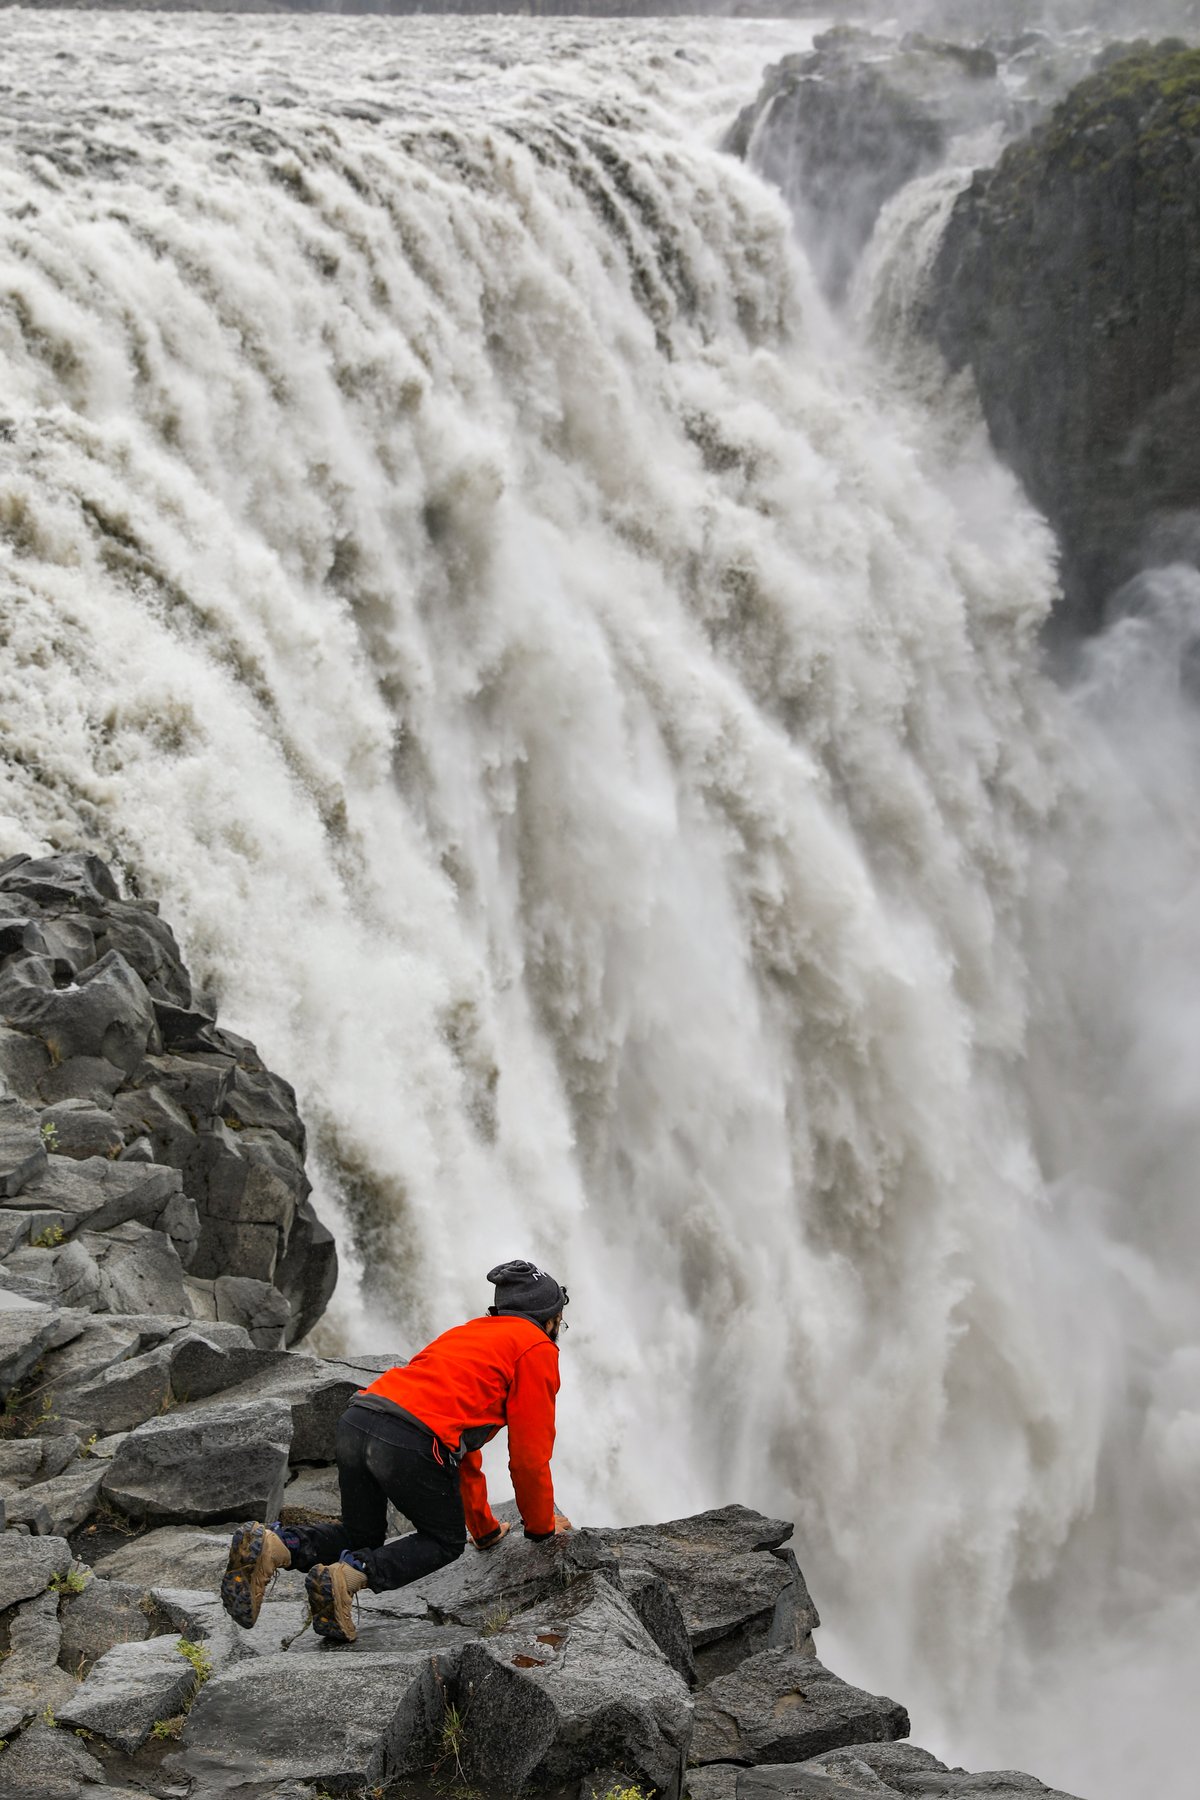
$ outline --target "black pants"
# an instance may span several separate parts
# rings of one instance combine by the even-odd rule
[[[436,1459],[432,1435],[403,1421],[351,1402],[337,1424],[336,1446],[342,1513],[341,1524],[289,1526],[282,1532],[291,1552],[292,1566],[305,1571],[320,1563],[336,1562],[343,1551],[351,1551],[365,1568],[370,1588],[377,1593],[406,1585],[456,1559],[465,1549],[466,1529],[457,1468]],[[414,1524],[415,1532],[385,1543],[388,1500]]]

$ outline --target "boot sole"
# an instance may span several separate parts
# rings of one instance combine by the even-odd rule
[[[223,1606],[231,1618],[244,1629],[252,1629],[256,1622],[259,1608],[255,1603],[255,1585],[253,1576],[265,1544],[265,1528],[260,1522],[241,1526],[234,1533],[226,1571],[221,1582],[220,1593]]]
[[[328,1567],[311,1572],[306,1581],[307,1595],[314,1633],[332,1643],[348,1644],[354,1642],[357,1634],[353,1623],[346,1629],[337,1618],[337,1604],[331,1575]]]

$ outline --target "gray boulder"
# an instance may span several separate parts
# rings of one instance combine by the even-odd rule
[[[69,1727],[86,1729],[116,1749],[132,1755],[145,1743],[157,1721],[175,1718],[183,1712],[196,1688],[197,1676],[193,1664],[179,1652],[179,1639],[167,1636],[121,1643],[104,1653],[60,1709],[59,1720]]]
[[[41,1038],[55,1061],[61,1063],[75,1057],[102,1059],[128,1075],[140,1065],[149,1047],[157,1047],[157,1032],[151,1000],[140,977],[122,955],[114,949],[82,972],[70,987],[56,987],[52,960],[32,955],[0,971],[0,1015],[13,1027]]]
[[[620,1579],[619,1566],[596,1532],[580,1531],[539,1542],[530,1541],[515,1533],[492,1550],[480,1551],[470,1545],[459,1559],[403,1590],[407,1598],[422,1605],[432,1620],[488,1629],[499,1619],[506,1620],[553,1598],[595,1573],[604,1577],[615,1589]]]
[[[768,1650],[754,1655],[733,1672],[718,1678],[697,1696],[691,1758],[696,1765],[708,1762],[778,1763],[806,1761],[828,1750],[872,1740],[890,1740],[907,1736],[910,1724],[905,1709],[889,1699],[847,1685],[812,1658],[788,1651]]]
[[[0,1196],[10,1198],[20,1194],[25,1186],[46,1164],[47,1152],[36,1111],[12,1096],[0,1096]]]
[[[291,1309],[285,1338],[289,1345],[301,1342],[323,1315],[333,1294],[337,1277],[337,1254],[333,1235],[317,1216],[310,1199],[306,1197],[300,1201],[284,1253],[277,1262],[273,1278],[274,1283],[288,1300]]]
[[[74,1682],[58,1665],[61,1636],[58,1614],[58,1595],[47,1593],[23,1603],[11,1622],[8,1634],[8,1652],[0,1666],[0,1707],[10,1708],[28,1717],[49,1708],[53,1711],[73,1690]]]
[[[161,1418],[152,1419],[128,1435],[106,1468],[102,1489],[111,1502],[131,1518],[162,1523],[199,1523],[240,1518],[276,1519],[287,1478],[293,1419],[289,1407],[277,1398],[229,1400],[179,1408]]]
[[[200,1691],[184,1728],[179,1767],[192,1783],[191,1800],[227,1800],[235,1781],[249,1785],[301,1780],[337,1791],[411,1772],[427,1774],[438,1759],[446,1705],[446,1684],[455,1671],[453,1652],[435,1665],[427,1651],[406,1653],[362,1653],[297,1656],[279,1653],[245,1659],[222,1668]]]
[[[6,1531],[0,1537],[0,1612],[13,1605],[44,1593],[54,1578],[64,1578],[72,1566],[72,1552],[65,1540],[51,1536],[37,1537]]]
[[[509,1626],[462,1648],[458,1692],[471,1695],[460,1761],[468,1781],[487,1782],[503,1792],[564,1787],[605,1763],[619,1764],[637,1783],[678,1796],[691,1727],[691,1704],[686,1685],[655,1646],[620,1592],[598,1574],[584,1577],[551,1602],[522,1613]]]
[[[600,1531],[594,1535],[613,1552],[622,1566],[645,1569],[661,1578],[676,1598],[688,1630],[698,1678],[701,1684],[731,1669],[762,1648],[774,1647],[811,1652],[811,1634],[820,1621],[793,1555],[782,1547],[793,1531],[789,1522],[770,1520],[741,1506],[731,1506],[660,1525]]]
[[[226,1399],[246,1403],[275,1398],[288,1404],[292,1423],[292,1460],[297,1463],[329,1463],[335,1459],[336,1423],[353,1395],[377,1377],[373,1367],[279,1351],[227,1352]],[[238,1381],[238,1372],[250,1368],[250,1358],[257,1359],[257,1368]],[[194,1367],[201,1361],[199,1350],[187,1367]],[[180,1363],[180,1382],[185,1377]]]
[[[95,1257],[101,1278],[100,1298],[102,1310],[122,1314],[155,1313],[187,1317],[188,1309],[183,1266],[174,1243],[167,1234],[131,1222],[111,1229],[104,1234],[84,1233],[78,1241]]]
[[[867,1767],[890,1788],[903,1790],[910,1783],[917,1787],[930,1775],[949,1773],[947,1766],[923,1748],[905,1741],[882,1741],[853,1744],[821,1754],[810,1761],[813,1768],[838,1768],[842,1766],[842,1759],[848,1757]]]
[[[230,1545],[230,1532],[205,1532],[185,1527],[166,1527],[152,1530],[97,1559],[95,1572],[111,1581],[143,1591],[158,1588],[217,1591],[227,1563]]]
[[[86,1322],[86,1316],[26,1300],[0,1289],[0,1396],[9,1394],[30,1375],[46,1352],[66,1343],[81,1332]]]
[[[129,1431],[163,1411],[171,1400],[171,1355],[168,1343],[112,1364],[91,1380],[58,1379],[53,1386],[55,1405],[65,1414],[103,1435]]]
[[[118,1644],[143,1641],[151,1635],[150,1621],[144,1604],[145,1592],[137,1585],[105,1580],[94,1576],[79,1595],[64,1597],[60,1611],[61,1642],[59,1652],[59,1666],[72,1674],[85,1673],[108,1651]]]
[[[50,1070],[50,1057],[45,1045],[38,1039],[0,1024],[0,1080],[9,1092],[23,1100],[36,1103],[41,1101],[40,1083]]]
[[[106,1796],[112,1791],[105,1787],[105,1773],[102,1765],[76,1736],[42,1723],[36,1723],[23,1732],[0,1756],[0,1792],[9,1800],[79,1800],[94,1787]]]
[[[124,1146],[124,1137],[110,1110],[99,1108],[89,1099],[68,1099],[45,1109],[41,1115],[40,1128],[48,1144],[52,1144],[55,1154],[79,1160],[115,1157]]]
[[[42,1462],[42,1439],[0,1439],[0,1483],[7,1492],[11,1493],[25,1486],[39,1475]]]
[[[851,1757],[841,1762],[820,1769],[813,1763],[801,1765],[772,1765],[740,1771],[736,1787],[736,1800],[878,1800],[881,1796],[886,1800],[896,1792],[879,1779],[868,1766]]]
[[[75,1463],[61,1474],[38,1483],[8,1500],[7,1515],[9,1525],[27,1523],[42,1536],[65,1537],[85,1522],[95,1508],[101,1488],[103,1464],[88,1459]]]
[[[86,914],[104,913],[109,903],[120,899],[116,883],[106,864],[99,857],[83,852],[62,852],[40,859],[18,856],[10,859],[0,874],[0,893],[23,896],[44,906],[71,905]]]
[[[226,1275],[215,1279],[212,1287],[217,1321],[242,1326],[255,1346],[265,1349],[282,1349],[290,1315],[289,1302],[282,1292],[270,1283],[240,1276]]]

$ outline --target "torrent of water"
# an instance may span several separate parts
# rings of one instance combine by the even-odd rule
[[[1102,1553],[1084,1540],[1150,1380],[1162,1477],[1121,1521],[1178,1520],[1195,1472],[1188,1303],[1154,1324],[1166,1232],[1127,1253],[1115,1178],[1098,1204],[1071,1146],[1092,1133],[1089,1021],[1047,1005],[1047,967],[1077,996],[1092,936],[1080,929],[1063,964],[1058,920],[1091,904],[1060,872],[1119,842],[1088,780],[1084,724],[1039,671],[1036,634],[1055,587],[1050,536],[991,457],[960,390],[936,414],[883,353],[827,315],[780,198],[713,146],[767,60],[806,41],[794,24],[108,19],[7,13],[0,104],[0,851],[90,845],[161,901],[206,992],[297,1086],[345,1267],[333,1325],[349,1345],[403,1351],[483,1302],[482,1271],[511,1254],[543,1259],[573,1292],[556,1464],[560,1502],[579,1519],[663,1517],[736,1498],[796,1518],[800,1558],[828,1619],[825,1658],[912,1704],[917,1738],[965,1758],[981,1744],[1063,1783],[1101,1800],[1124,1790],[1098,1723],[1042,1714],[1051,1640],[1064,1694],[1089,1666],[1054,1633],[1100,1616]],[[1140,1594],[1145,1643],[1162,1620],[1170,1574],[1147,1542]],[[867,315],[902,315],[877,287]]]

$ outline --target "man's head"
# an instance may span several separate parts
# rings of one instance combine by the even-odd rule
[[[514,1315],[526,1317],[541,1325],[552,1339],[556,1340],[563,1325],[562,1313],[569,1300],[566,1289],[553,1277],[531,1262],[514,1260],[494,1267],[487,1275],[487,1280],[495,1286],[495,1304],[488,1310],[495,1315]]]

